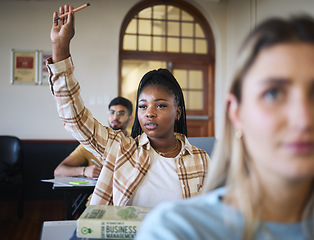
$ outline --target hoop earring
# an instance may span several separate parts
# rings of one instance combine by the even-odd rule
[[[237,131],[236,129],[235,136],[237,139],[241,139],[243,135],[242,131],[238,129]]]

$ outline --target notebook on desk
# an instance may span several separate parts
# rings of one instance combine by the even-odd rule
[[[95,186],[97,181],[98,180],[81,177],[66,177],[58,176],[53,179],[45,179],[40,181],[44,182],[48,182],[55,183],[53,184],[60,187],[64,186],[66,187],[81,186]],[[83,184],[76,184],[75,182],[80,183],[80,182]]]

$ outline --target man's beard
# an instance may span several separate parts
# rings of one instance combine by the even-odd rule
[[[116,121],[118,122],[118,125],[114,125],[113,127],[110,123],[109,126],[114,130],[120,130],[124,131],[127,127],[129,121],[124,122],[123,125],[120,121]]]
[[[122,128],[115,126],[111,127],[113,126],[110,127],[114,130],[120,130]]]

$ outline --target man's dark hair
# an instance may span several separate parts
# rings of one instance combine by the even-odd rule
[[[119,96],[115,98],[111,100],[111,101],[108,106],[108,108],[109,110],[111,106],[121,105],[127,108],[128,112],[128,115],[131,116],[133,111],[133,106],[131,102],[127,99],[123,97]]]

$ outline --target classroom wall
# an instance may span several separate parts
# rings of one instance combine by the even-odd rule
[[[51,51],[50,33],[52,14],[60,6],[67,3],[77,7],[87,2],[82,0],[54,1],[49,0],[39,1],[32,0],[28,1],[6,1],[1,4],[0,13],[1,41],[0,52],[0,67],[1,71],[0,88],[0,107],[2,119],[0,126],[0,134],[12,134],[24,139],[73,139],[64,129],[62,124],[57,115],[55,105],[50,93],[48,86],[22,85],[10,85],[11,59],[11,48],[31,50],[37,49]],[[97,119],[104,124],[107,124],[106,117],[107,106],[111,98],[115,97],[118,92],[118,80],[117,76],[118,60],[118,50],[119,32],[122,19],[127,12],[137,1],[133,0],[90,0],[91,6],[83,11],[79,12],[75,20],[76,28],[76,34],[71,44],[72,57],[75,63],[75,74],[79,80],[82,87],[82,96],[87,106],[94,114]]]
[[[73,139],[64,129],[62,124],[57,115],[55,105],[47,85],[39,86],[40,85],[11,84],[11,49],[51,51],[50,35],[52,12],[57,10],[59,6],[68,3],[75,7],[86,3],[86,1],[76,0],[61,1],[57,0],[30,0],[26,1],[14,0],[0,0],[1,4],[0,13],[0,70],[1,74],[0,83],[0,110],[1,114],[0,135],[15,135],[23,139]],[[76,34],[71,44],[71,51],[75,66],[75,74],[81,85],[81,94],[86,105],[103,125],[107,125],[106,111],[109,101],[118,94],[118,50],[120,27],[126,13],[136,4],[139,0],[90,0],[91,7],[77,13],[75,21],[76,27]],[[223,91],[225,82],[230,77],[237,50],[245,35],[260,21],[270,16],[284,16],[301,11],[313,14],[314,10],[314,0],[309,0],[187,0],[203,13],[213,30],[216,43],[216,82],[215,86],[216,98],[215,115],[216,129],[219,129],[220,115],[222,108]]]

